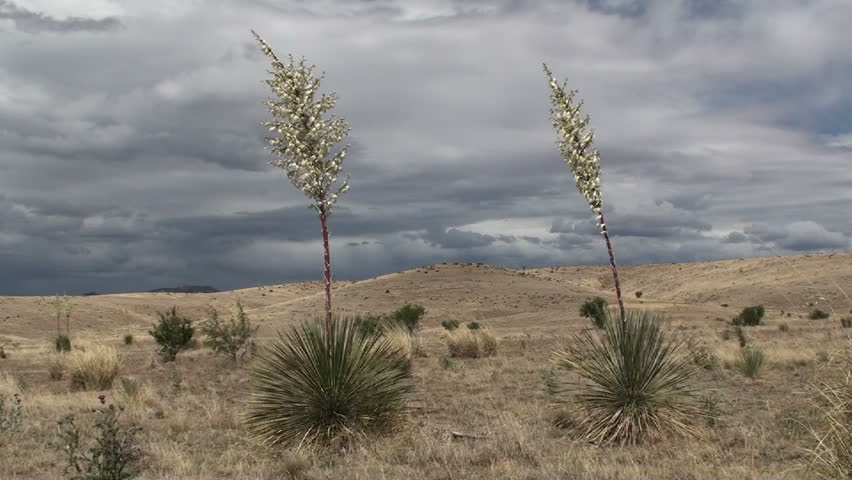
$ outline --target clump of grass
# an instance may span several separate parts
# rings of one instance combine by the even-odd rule
[[[127,334],[123,337],[123,341],[125,345],[129,345],[133,344],[134,338],[132,334]]]
[[[400,351],[409,363],[415,355],[419,355],[421,351],[420,337],[416,333],[411,331],[405,325],[399,325],[388,328],[382,332],[382,337],[392,345],[400,350]]]
[[[786,323],[782,323],[778,325],[778,330],[781,332],[785,332],[785,333],[789,332],[789,325]]]
[[[735,369],[747,378],[754,380],[758,379],[762,373],[766,363],[766,358],[764,354],[760,349],[753,347],[741,348],[734,364]]]
[[[816,320],[829,318],[830,314],[826,312],[819,309],[814,309],[809,315],[809,319]]]
[[[706,425],[711,428],[718,426],[722,412],[719,405],[720,401],[719,397],[714,394],[704,395],[701,398],[701,405],[702,415],[705,419]]]
[[[466,327],[470,330],[479,330],[483,328],[481,324],[480,323],[475,321],[470,321],[472,322],[467,323]]]
[[[555,360],[558,365],[578,375],[581,381],[568,384],[566,392],[572,393],[579,409],[577,426],[583,439],[599,444],[611,443],[632,444],[646,439],[672,435],[693,436],[696,430],[689,423],[699,412],[692,383],[696,370],[692,363],[693,347],[684,341],[667,339],[660,326],[663,319],[662,313],[637,310],[626,310],[625,322],[612,322],[607,310],[602,334],[594,335],[587,331],[573,337],[565,350],[555,353]]]
[[[261,350],[250,370],[252,395],[246,420],[252,432],[266,445],[285,445],[309,442],[326,442],[340,436],[362,433],[392,426],[404,412],[407,396],[413,387],[410,381],[410,365],[401,349],[382,336],[371,334],[358,327],[353,318],[337,318],[330,329],[324,328],[320,319],[291,327],[266,348]]]
[[[77,350],[69,355],[68,366],[71,388],[75,390],[105,390],[110,389],[122,365],[121,359],[115,348],[102,345],[95,345],[84,350]]]
[[[715,370],[719,368],[720,362],[718,357],[712,352],[705,347],[697,347],[693,352],[692,358],[694,363],[698,366],[706,370]]]
[[[641,298],[643,294],[644,293],[640,290],[638,291],[636,291],[635,294],[636,298]]]
[[[48,373],[50,380],[61,380],[64,376],[66,369],[66,365],[67,355],[59,353],[54,353],[49,355],[47,362]]]
[[[756,306],[745,307],[738,316],[733,319],[733,324],[739,326],[756,326],[761,324],[765,313],[765,309],[763,305],[758,305]]]
[[[852,328],[852,317],[845,317],[840,319],[840,321],[842,328]]]
[[[449,319],[451,320],[444,320],[441,322],[441,326],[445,329],[449,331],[457,329],[460,325],[460,321],[453,319]]]
[[[811,389],[817,396],[815,403],[824,420],[824,430],[820,432],[811,427],[810,431],[816,442],[816,447],[805,450],[812,456],[808,467],[823,478],[849,478],[852,467],[852,406],[852,374],[847,372],[843,380],[837,383],[811,384]]]
[[[601,297],[596,297],[593,299],[588,299],[581,305],[579,313],[583,317],[590,318],[595,328],[599,329],[603,329],[607,316],[606,312],[608,307],[607,301]]]
[[[447,333],[446,340],[449,356],[459,358],[479,358],[496,355],[497,346],[498,342],[495,336],[486,328],[474,330],[469,329],[463,330],[455,330]]]
[[[0,436],[6,433],[17,431],[20,427],[21,423],[22,404],[23,404],[20,394],[16,392],[8,396],[0,391]],[[9,403],[7,404],[7,399]]]

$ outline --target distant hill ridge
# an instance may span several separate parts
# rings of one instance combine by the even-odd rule
[[[192,285],[177,286],[179,287],[162,288],[150,290],[147,292],[154,293],[164,293],[162,292],[171,293],[215,293],[220,292],[219,290],[210,286]]]

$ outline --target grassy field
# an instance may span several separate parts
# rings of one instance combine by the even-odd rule
[[[123,406],[122,421],[141,425],[142,478],[757,478],[813,478],[815,474],[806,468],[816,441],[811,431],[826,428],[812,382],[842,382],[851,343],[839,317],[852,315],[852,306],[840,290],[852,291],[852,253],[685,264],[629,266],[621,269],[628,307],[663,311],[667,316],[666,333],[698,341],[719,360],[717,368],[698,368],[699,401],[706,416],[694,418],[699,436],[626,447],[600,447],[579,442],[569,429],[554,426],[555,419],[572,416],[572,403],[548,392],[546,379],[558,383],[570,378],[551,364],[552,354],[591,323],[577,313],[584,299],[599,295],[614,303],[609,267],[566,267],[519,271],[472,264],[434,265],[358,282],[335,282],[334,308],[342,312],[389,312],[409,302],[425,306],[420,351],[413,359],[414,392],[406,420],[392,433],[324,448],[265,448],[250,437],[241,421],[249,391],[246,364],[236,366],[202,346],[179,354],[176,362],[161,363],[148,330],[161,313],[175,305],[178,312],[203,321],[209,305],[228,312],[238,298],[259,330],[258,343],[262,348],[281,327],[322,312],[323,294],[319,283],[267,286],[213,294],[124,294],[74,298],[70,324],[74,346],[108,345],[117,349],[123,363],[111,390],[72,391],[67,371],[60,380],[50,376],[57,317],[48,297],[0,297],[0,344],[8,356],[0,361],[0,394],[20,393],[23,407],[19,430],[0,434],[0,478],[60,478],[66,463],[61,452],[47,445],[56,437],[57,423],[66,413],[99,407],[98,393],[106,393],[108,402]],[[499,339],[496,355],[477,359],[449,358],[441,320],[480,321]],[[768,363],[758,380],[746,379],[734,366],[741,346],[730,322],[746,305],[765,305],[764,325],[743,328],[750,344],[763,350]],[[830,311],[829,305],[837,309],[828,319],[808,319],[814,308]],[[135,336],[131,345],[123,342],[126,333]]]

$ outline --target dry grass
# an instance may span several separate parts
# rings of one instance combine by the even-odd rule
[[[383,333],[383,337],[389,341],[393,346],[399,348],[406,358],[410,361],[416,356],[421,354],[420,336],[416,333],[412,333],[408,328],[402,325],[398,325],[387,329]]]
[[[160,364],[146,330],[172,304],[196,318],[204,318],[207,303],[225,309],[239,296],[252,320],[261,325],[257,343],[262,347],[281,326],[323,310],[321,284],[298,284],[203,295],[134,294],[81,297],[74,305],[85,320],[75,332],[75,346],[89,342],[118,348],[124,363],[106,399],[125,407],[121,421],[142,425],[143,479],[424,478],[532,478],[812,479],[820,472],[807,469],[818,443],[810,428],[821,438],[828,432],[822,399],[808,386],[816,378],[838,388],[846,379],[833,354],[848,343],[839,322],[815,322],[805,318],[814,294],[774,258],[694,264],[624,267],[625,291],[643,290],[642,299],[628,299],[629,306],[665,311],[671,321],[665,329],[699,339],[726,367],[699,371],[699,392],[715,397],[719,420],[711,428],[701,416],[694,419],[699,434],[693,439],[605,449],[579,441],[569,430],[553,426],[554,408],[542,382],[542,371],[570,337],[589,326],[576,312],[585,297],[609,294],[601,287],[610,267],[568,267],[526,271],[527,275],[487,266],[439,265],[360,282],[335,284],[336,305],[351,312],[386,312],[413,300],[427,307],[419,343],[424,356],[412,356],[415,391],[403,430],[366,439],[346,451],[270,449],[251,441],[241,418],[247,412],[248,377],[245,366],[236,367],[206,349],[183,352],[174,364]],[[98,407],[97,392],[73,392],[68,381],[50,381],[48,369],[53,311],[46,297],[0,297],[0,305],[11,318],[0,324],[0,341],[11,355],[0,361],[0,392],[22,393],[23,413],[20,431],[0,439],[0,478],[32,479],[63,478],[64,457],[46,444],[55,438],[56,422],[69,412]],[[749,341],[771,359],[757,384],[732,369],[740,349],[735,338],[724,342],[719,335],[739,308],[758,303],[766,305],[766,326],[748,327]],[[485,322],[500,340],[498,356],[453,360],[453,368],[444,368],[447,346],[440,321],[453,318]],[[852,282],[852,255],[790,257],[838,309],[847,301],[829,292],[833,281],[845,286]],[[137,337],[132,345],[123,345],[122,336],[130,331]],[[481,437],[453,438],[452,431]],[[122,387],[126,379],[136,382],[136,387]],[[786,333],[777,328],[782,321],[790,327]]]
[[[450,357],[466,358],[478,358],[496,355],[498,340],[491,331],[487,329],[471,330],[464,328],[460,328],[455,330],[447,332],[445,335],[448,352]]]
[[[105,390],[110,388],[118,374],[122,364],[121,359],[115,347],[100,345],[95,345],[72,352],[68,359],[68,369],[72,390]]]

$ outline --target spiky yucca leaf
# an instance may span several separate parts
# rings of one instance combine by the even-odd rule
[[[344,431],[359,433],[389,425],[404,412],[406,398],[411,390],[409,363],[401,349],[388,340],[357,327],[351,318],[337,318],[329,331],[319,320],[306,322],[292,327],[261,352],[251,369],[252,387],[247,423],[261,441],[270,445],[329,440]]]
[[[668,434],[691,436],[696,432],[688,420],[699,413],[690,382],[697,369],[691,363],[691,347],[685,341],[666,339],[660,325],[663,316],[659,313],[637,310],[626,310],[626,322],[612,322],[610,310],[604,309],[605,320],[602,334],[594,335],[588,331],[575,335],[565,350],[555,354],[556,364],[578,375],[582,381],[568,383],[567,393],[572,393],[580,412],[576,426],[586,440],[599,444],[614,442],[632,444],[647,438]]]

